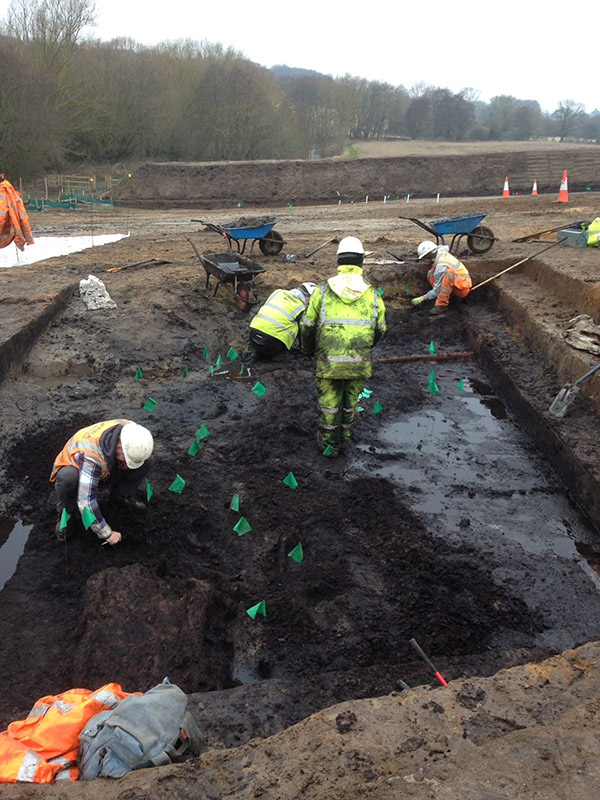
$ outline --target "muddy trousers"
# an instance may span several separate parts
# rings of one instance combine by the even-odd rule
[[[330,444],[335,449],[345,445],[349,441],[359,395],[365,384],[365,377],[339,380],[316,377],[319,416],[318,423],[318,443],[325,448]]]
[[[55,482],[56,504],[57,511],[60,515],[64,507],[70,515],[77,510],[77,500],[79,477],[79,471],[76,467],[67,466],[59,468]],[[149,472],[151,465],[152,459],[148,459],[142,466],[135,470],[127,470],[113,469],[106,480],[101,482],[105,485],[110,486],[111,490],[123,497],[133,497],[141,481]]]

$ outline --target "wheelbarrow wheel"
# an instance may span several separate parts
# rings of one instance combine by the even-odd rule
[[[483,254],[489,251],[492,247],[494,243],[494,235],[491,229],[480,225],[473,229],[473,231],[467,236],[467,244],[470,250],[475,254]]]
[[[249,311],[254,303],[256,293],[252,284],[250,283],[239,283],[237,293],[235,296],[235,301],[238,309],[245,312]]]
[[[271,256],[277,255],[282,250],[284,242],[283,243],[283,238],[277,231],[271,230],[266,235],[266,236],[259,241],[259,248],[264,255]]]

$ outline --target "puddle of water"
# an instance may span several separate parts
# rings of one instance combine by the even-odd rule
[[[33,525],[31,524],[27,525],[20,521],[6,520],[0,520],[0,533],[8,528],[10,531],[6,540],[0,548],[0,592],[15,572],[18,562],[23,552],[30,532]]]
[[[127,237],[131,234],[127,234],[115,234],[63,237],[35,237],[35,244],[27,246],[23,252],[19,251],[14,243],[0,251],[0,268],[6,268],[30,264],[38,261],[71,253],[117,241]]]

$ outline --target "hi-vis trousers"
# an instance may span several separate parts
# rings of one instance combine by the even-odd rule
[[[317,377],[316,382],[318,397],[319,418],[318,423],[318,443],[325,448],[330,444],[335,450],[344,445],[349,441],[359,395],[365,383],[365,378],[337,379],[330,379]]]

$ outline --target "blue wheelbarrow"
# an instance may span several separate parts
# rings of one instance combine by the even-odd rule
[[[236,243],[238,254],[244,254],[248,241],[252,241],[250,252],[251,254],[257,240],[262,254],[270,257],[276,255],[282,250],[284,243],[283,237],[276,231],[272,230],[277,222],[276,218],[263,218],[245,219],[231,225],[222,226],[198,219],[192,219],[191,222],[200,222],[208,229],[220,234],[227,241],[229,253],[233,251],[232,242]],[[248,223],[242,226],[241,222]]]
[[[471,252],[478,255],[484,254],[490,250],[496,240],[491,229],[480,224],[487,214],[467,215],[459,217],[432,221],[426,223],[416,218],[400,216],[399,218],[409,220],[416,224],[435,237],[436,244],[445,244],[444,236],[452,236],[450,247],[450,252],[457,248],[461,239],[467,235],[467,245]]]

